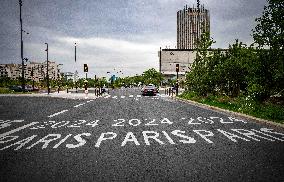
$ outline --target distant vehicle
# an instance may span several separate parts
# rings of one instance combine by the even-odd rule
[[[108,89],[106,87],[102,87],[101,89],[101,93],[109,92],[108,91]]]
[[[155,96],[158,92],[158,89],[154,86],[150,85],[152,86],[147,85],[149,86],[145,86],[141,91],[143,96],[147,95],[151,95]]]
[[[23,90],[22,91],[22,86],[18,86],[15,85],[11,86],[10,85],[9,89],[14,91],[17,92],[22,92]]]
[[[24,91],[27,92],[38,91],[39,89],[39,88],[35,86],[34,88],[30,85],[25,85],[25,87]],[[22,86],[12,85],[14,86],[10,86],[9,89],[14,91],[17,92],[23,92]]]

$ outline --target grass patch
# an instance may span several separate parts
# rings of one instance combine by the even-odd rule
[[[16,92],[12,90],[11,90],[8,88],[6,88],[0,87],[0,94],[31,94],[31,92]]]
[[[13,91],[8,88],[4,88],[0,87],[0,94],[10,94],[15,92]]]
[[[284,109],[283,105],[270,102],[266,102],[262,103],[257,102],[248,96],[244,97],[246,96],[235,98],[231,98],[227,96],[215,96],[211,95],[206,97],[203,97],[199,96],[193,92],[189,92],[179,95],[178,97],[189,100],[191,100],[208,105],[217,107],[225,109],[236,112],[242,113],[253,116],[259,118],[270,120],[279,123],[284,124]]]

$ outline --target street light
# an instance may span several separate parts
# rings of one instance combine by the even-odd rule
[[[23,30],[22,25],[22,0],[19,0],[20,10],[20,28],[21,26],[20,30],[21,36],[20,35],[21,39],[21,53],[22,69],[22,89],[24,93],[25,89],[25,85],[24,70],[24,60],[28,61],[26,60],[29,60],[27,58],[23,58],[23,32],[27,34],[29,34],[29,33]]]
[[[48,67],[49,64],[48,63],[49,62],[48,58],[48,43],[45,43],[47,46],[46,50],[45,50],[47,53],[47,71],[46,75],[47,79],[47,87],[48,89],[47,88],[48,94],[50,93],[49,80]]]
[[[76,70],[74,75],[74,79],[75,83],[76,93],[78,93],[77,79],[77,73],[78,75],[76,64],[76,42],[75,45],[75,64]]]

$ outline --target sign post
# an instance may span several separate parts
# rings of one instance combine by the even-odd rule
[[[86,64],[84,64],[84,71],[86,74],[86,78],[84,82],[84,86],[85,90],[86,98],[88,97],[88,84],[87,77],[88,69],[88,65]]]
[[[179,65],[180,64],[176,64],[176,71],[177,75],[176,88],[176,96],[178,96],[178,90],[179,86],[178,79]]]

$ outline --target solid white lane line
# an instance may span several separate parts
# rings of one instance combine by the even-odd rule
[[[72,107],[76,108],[85,104],[86,103],[82,103],[74,106]]]
[[[58,115],[68,111],[69,110],[63,110],[61,111],[56,113],[49,116],[47,117],[51,118]]]

